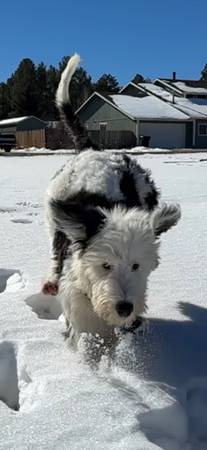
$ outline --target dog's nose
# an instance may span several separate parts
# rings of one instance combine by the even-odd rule
[[[118,314],[122,317],[128,317],[131,313],[133,309],[133,305],[130,303],[123,301],[121,301],[116,304],[116,310]]]

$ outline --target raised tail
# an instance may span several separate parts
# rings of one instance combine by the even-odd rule
[[[65,122],[72,137],[74,143],[75,149],[80,151],[84,149],[89,147],[96,148],[96,147],[89,138],[86,130],[75,113],[72,107],[70,99],[69,88],[72,77],[76,70],[78,66],[80,61],[80,57],[78,54],[74,54],[70,59],[66,67],[61,76],[61,80],[60,80],[56,94],[56,104],[59,110],[61,119]]]

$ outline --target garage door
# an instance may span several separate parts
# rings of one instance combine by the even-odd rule
[[[140,122],[140,136],[151,136],[150,143],[150,147],[169,148],[185,148],[185,124],[181,123],[160,123]]]

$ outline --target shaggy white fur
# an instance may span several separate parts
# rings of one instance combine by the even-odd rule
[[[70,340],[77,343],[81,333],[99,334],[106,341],[113,336],[117,327],[129,326],[146,310],[146,292],[149,275],[159,264],[159,236],[177,223],[180,217],[180,209],[178,205],[158,205],[158,193],[148,171],[144,170],[133,160],[124,155],[115,155],[87,150],[72,158],[51,181],[47,193],[46,212],[53,249],[53,262],[49,278],[44,288],[46,292],[56,293],[58,286],[64,313],[67,320]],[[76,54],[70,61],[63,74],[57,92],[57,103],[62,115],[67,115],[67,123],[77,121],[72,115],[70,107],[68,113],[64,102],[69,101],[68,86],[79,59]]]

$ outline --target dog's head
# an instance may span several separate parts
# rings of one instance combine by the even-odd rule
[[[78,289],[85,293],[92,303],[94,311],[110,325],[119,326],[130,323],[145,310],[145,300],[148,276],[158,266],[159,260],[158,252],[160,235],[168,230],[177,223],[180,218],[180,209],[178,205],[164,205],[159,207],[151,213],[135,208],[129,210],[119,207],[115,207],[109,211],[97,208],[81,208],[77,205],[67,206],[58,202],[52,202],[53,216],[57,227],[65,233],[72,243],[73,252],[71,266]]]

